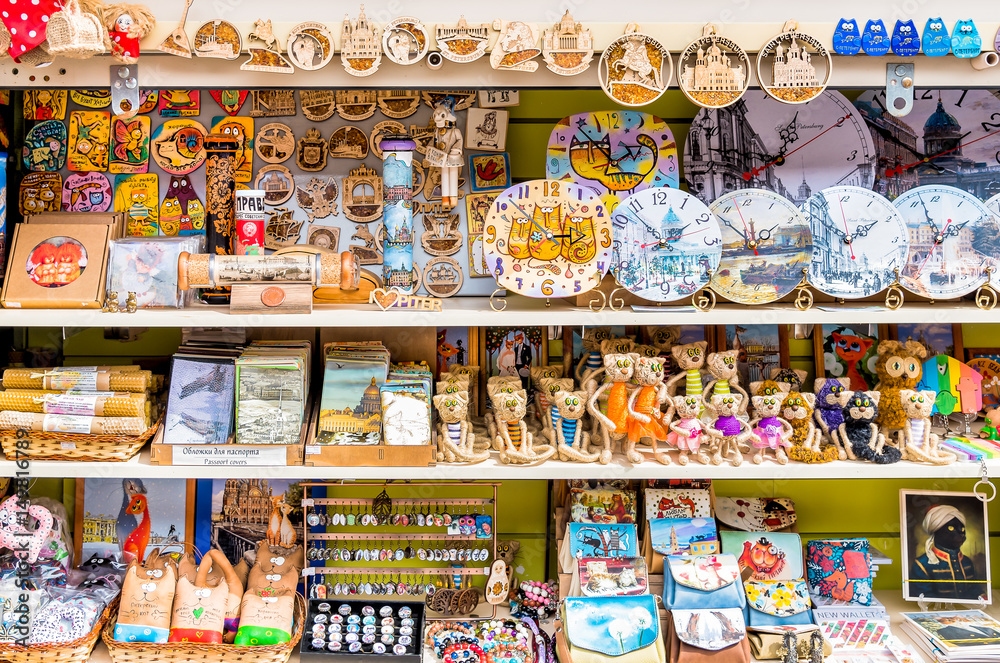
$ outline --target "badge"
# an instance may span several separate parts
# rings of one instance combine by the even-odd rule
[[[301,170],[309,172],[322,171],[327,165],[327,144],[316,127],[312,127],[307,130],[305,137],[299,138],[296,163]],[[367,524],[367,515],[362,518],[363,524]]]

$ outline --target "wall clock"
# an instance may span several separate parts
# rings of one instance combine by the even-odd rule
[[[636,111],[602,111],[572,115],[562,119],[556,124],[550,136],[547,151],[546,174],[549,179],[566,180],[589,187],[598,193],[607,208],[612,212],[619,202],[633,193],[651,187],[677,187],[679,183],[677,146],[671,130],[663,120],[653,115]]]
[[[718,266],[722,251],[722,241],[718,222],[707,206],[696,198],[677,189],[653,188],[635,193],[620,204],[612,214],[614,233],[611,271],[620,285],[641,298],[657,302],[675,301],[690,296],[708,284],[712,274]]]
[[[701,109],[693,121],[684,148],[684,171],[689,190],[707,204],[726,193],[745,188],[768,189],[800,205],[815,192],[831,186],[844,184],[870,188],[874,180],[875,149],[871,135],[861,115],[841,93],[828,90],[808,103],[794,106],[782,103],[757,90],[751,90],[732,106],[720,109]]]
[[[978,225],[975,231],[974,245],[986,261],[986,267],[993,267],[990,276],[990,282],[994,289],[1000,290],[1000,194],[996,194],[984,203],[991,215],[985,222]]]
[[[986,275],[983,258],[975,245],[983,243],[982,253],[997,253],[998,239],[979,228],[985,224],[994,225],[991,212],[974,196],[957,188],[943,185],[928,185],[912,188],[893,202],[908,227],[909,251],[900,281],[906,289],[919,295],[931,298],[955,298],[971,293],[983,284]]]
[[[532,180],[507,189],[498,195],[485,219],[484,238],[484,258],[499,286],[530,297],[564,297],[588,291],[599,285],[610,264],[612,245],[612,225],[610,215],[601,200],[589,189],[573,183],[550,180]]]
[[[896,279],[896,272],[903,269],[908,249],[906,224],[891,202],[871,190],[849,186],[835,186],[813,194],[802,207],[802,212],[809,222],[813,241],[813,258],[809,268],[809,283],[821,292],[837,297],[853,299],[874,295],[892,285]]]
[[[801,282],[811,262],[813,253],[812,236],[809,223],[792,202],[773,192],[761,189],[743,189],[725,195],[713,202],[710,209],[717,218],[721,229],[722,250],[721,261],[712,278],[711,286],[714,291],[731,301],[747,304],[763,304],[778,300],[792,292]]]

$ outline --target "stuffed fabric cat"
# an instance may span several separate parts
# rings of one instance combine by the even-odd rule
[[[126,642],[164,643],[168,641],[172,607],[176,588],[177,572],[175,563],[166,555],[160,555],[158,547],[148,553],[144,564],[135,558],[129,565],[124,578],[117,622],[114,631],[114,640]]]

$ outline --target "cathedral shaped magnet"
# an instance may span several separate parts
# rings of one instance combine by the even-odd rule
[[[702,36],[690,43],[678,58],[678,82],[683,93],[694,103],[705,108],[723,108],[736,102],[745,92],[749,84],[750,61],[744,50],[733,41],[719,34],[717,26],[710,24],[705,26]]]
[[[382,56],[382,32],[380,28],[368,19],[362,6],[357,19],[352,21],[349,16],[345,16],[342,26],[341,41],[341,61],[346,71],[353,76],[362,77],[368,76],[376,72],[380,64]]]

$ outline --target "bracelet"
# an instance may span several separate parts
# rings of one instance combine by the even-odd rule
[[[460,632],[470,636],[475,635],[471,628],[460,622],[455,622],[435,621],[428,626],[425,638],[425,642],[428,646],[437,641],[436,634],[443,630]]]
[[[488,652],[486,656],[486,663],[526,663],[528,656],[528,648],[526,644],[520,642],[515,644],[508,643],[500,644]]]
[[[459,643],[450,645],[445,649],[441,658],[447,663],[463,663],[474,660],[478,663],[485,663],[489,659],[478,644],[471,643]]]
[[[534,618],[526,616],[521,618],[521,623],[527,626],[533,634],[533,638],[535,653],[535,659],[536,663],[546,663],[547,657],[547,643],[543,635],[548,635],[541,633],[537,622]]]

